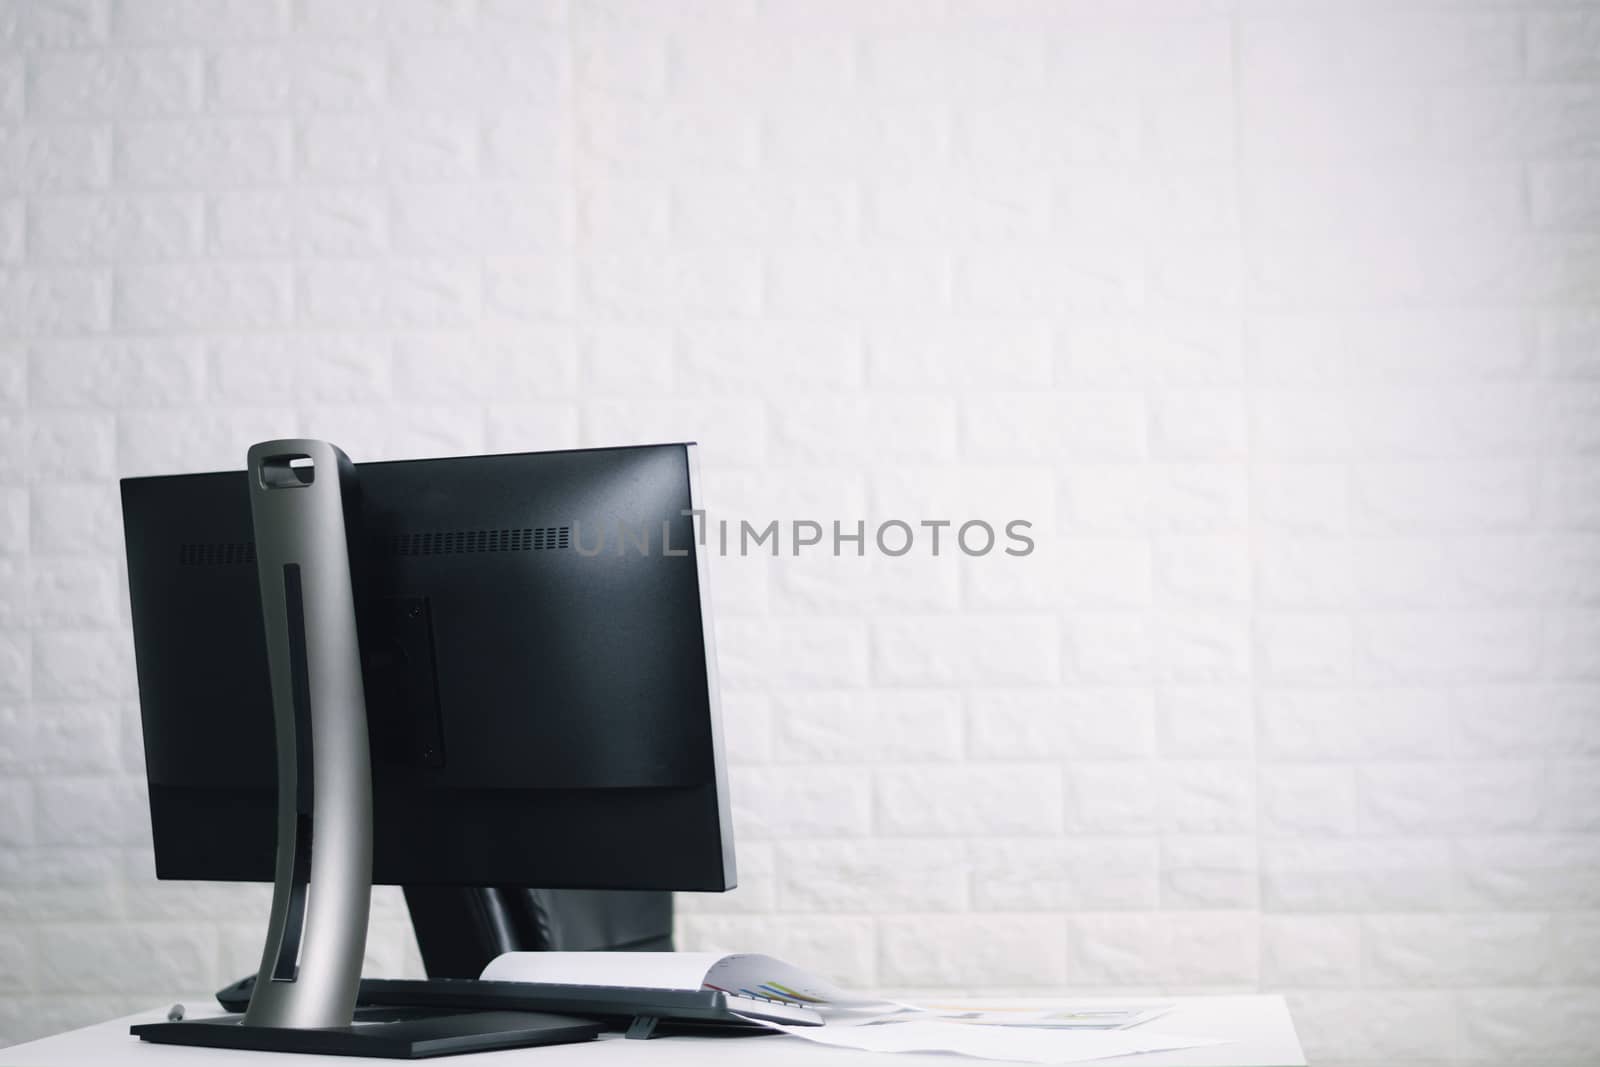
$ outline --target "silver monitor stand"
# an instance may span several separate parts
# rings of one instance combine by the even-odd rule
[[[360,508],[355,467],[342,451],[324,440],[290,439],[259,443],[249,448],[247,472],[274,712],[278,799],[275,883],[267,936],[249,1007],[243,1016],[136,1025],[131,1032],[150,1042],[293,1052],[408,1058],[588,1040],[600,1027],[584,1019],[535,1012],[385,1013],[381,1018],[357,1019],[355,1009],[368,925],[373,841],[371,770],[349,534]]]

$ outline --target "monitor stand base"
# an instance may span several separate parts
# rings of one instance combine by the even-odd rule
[[[244,1025],[238,1016],[132,1025],[129,1032],[151,1043],[280,1052],[402,1059],[415,1059],[514,1048],[581,1042],[595,1038],[601,1029],[598,1023],[570,1016],[532,1012],[498,1011],[433,1014],[390,1010],[379,1012],[358,1011],[352,1025],[317,1029],[298,1029]]]

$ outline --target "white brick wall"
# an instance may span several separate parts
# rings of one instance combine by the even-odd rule
[[[721,559],[713,566],[744,886],[726,898],[681,898],[684,947],[759,947],[865,985],[916,992],[1286,991],[1318,1065],[1592,1061],[1600,1026],[1600,9],[1568,0],[1467,4],[1238,0],[848,2],[588,0],[0,0],[0,1043],[217,987],[254,967],[265,890],[156,883],[151,871],[115,477],[236,466],[252,440],[297,433],[333,437],[358,459],[699,438],[713,511],[752,518],[1032,518],[1040,550],[1028,558]],[[396,893],[378,893],[370,967],[391,973],[418,967]]]

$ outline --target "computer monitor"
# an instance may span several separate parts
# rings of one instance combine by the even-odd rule
[[[726,891],[737,882],[722,748],[706,554],[697,542],[698,474],[693,444],[662,445],[356,464],[359,495],[350,536],[371,755],[375,884]],[[273,881],[276,795],[273,713],[246,472],[125,478],[122,491],[134,636],[157,876],[164,879]]]
[[[354,465],[327,441],[285,439],[252,446],[246,472],[125,479],[122,488],[131,600],[157,873],[162,878],[274,881],[274,894],[261,963],[243,1020],[148,1023],[132,1028],[143,1040],[222,1047],[409,1057],[583,1040],[597,1032],[591,1020],[522,1012],[375,1020],[353,1018],[372,882],[402,884],[414,895],[434,886],[608,890],[727,890],[736,884],[704,554],[696,543],[699,480],[692,444]]]

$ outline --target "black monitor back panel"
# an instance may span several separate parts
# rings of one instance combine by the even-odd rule
[[[734,883],[715,692],[693,516],[691,445],[659,446],[358,464],[359,516],[352,538],[375,791],[375,883],[722,890]],[[122,500],[157,871],[161,878],[272,881],[275,834],[274,734],[250,512],[243,472],[124,479]]]

